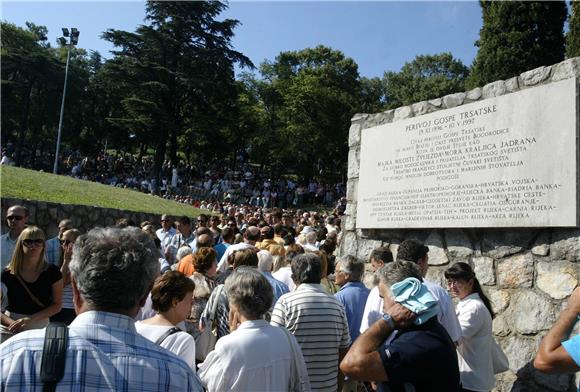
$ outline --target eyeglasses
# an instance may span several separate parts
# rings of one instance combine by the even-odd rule
[[[28,248],[32,248],[34,246],[43,246],[44,244],[44,240],[40,239],[26,239],[22,241],[23,245]]]
[[[161,222],[170,222],[170,220],[168,219],[162,219]]]
[[[458,287],[464,286],[466,283],[466,282],[462,280],[450,279],[447,282],[447,286],[449,287],[453,286]]]
[[[68,245],[73,243],[75,241],[64,240],[63,243],[64,245]]]
[[[14,220],[19,221],[23,219],[25,217],[16,215],[10,215],[12,216],[7,216],[6,219],[9,220]]]

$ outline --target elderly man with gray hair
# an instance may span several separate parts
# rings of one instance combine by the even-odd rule
[[[78,238],[74,246],[70,266],[74,303],[77,316],[68,329],[68,338],[64,368],[64,376],[58,384],[58,389],[67,390],[80,386],[84,390],[144,391],[203,390],[201,383],[188,365],[180,358],[138,334],[134,325],[134,318],[145,301],[155,278],[159,274],[158,252],[150,236],[136,228],[97,228]],[[0,346],[0,362],[2,387],[8,390],[39,390],[43,388],[40,372],[45,336],[44,330],[30,330],[17,335]]]
[[[272,287],[273,291],[274,298],[272,304],[272,308],[280,297],[284,294],[288,293],[289,289],[287,285],[273,277],[272,273],[273,265],[273,257],[269,251],[265,250],[262,250],[257,253],[258,259],[258,269],[264,276],[268,281]]]
[[[224,289],[229,303],[230,325],[231,333],[218,341],[214,349],[200,366],[199,375],[208,391],[306,391],[310,389],[304,358],[294,336],[284,329],[271,326],[264,319],[272,304],[273,296],[270,285],[264,276],[253,268],[244,266],[233,272],[226,280]],[[302,385],[291,384],[300,380]],[[293,377],[296,372],[299,377]]]
[[[367,298],[370,291],[361,281],[365,268],[363,262],[358,260],[353,256],[348,255],[339,259],[335,267],[335,281],[337,285],[341,286],[340,291],[334,295],[345,308],[351,340],[354,342],[360,333],[359,331]]]
[[[320,284],[321,278],[321,261],[319,256],[313,253],[307,253],[296,256],[291,263],[292,277],[297,287],[293,292],[283,295],[276,304],[272,313],[271,324],[285,328],[292,332],[302,349],[307,367],[311,385],[313,390],[333,392],[341,390],[344,377],[339,372],[338,364],[346,353],[351,342],[348,330],[348,325],[344,309],[338,300],[327,293]]]
[[[417,392],[434,391],[460,392],[460,386],[458,362],[454,343],[437,319],[437,301],[422,283],[421,270],[411,261],[398,261],[386,264],[376,273],[380,276],[379,291],[383,300],[383,317],[377,321],[355,341],[340,366],[344,374],[354,379],[380,382],[385,383],[383,390],[413,390]]]

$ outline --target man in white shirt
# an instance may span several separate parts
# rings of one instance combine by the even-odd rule
[[[360,334],[364,333],[372,324],[381,318],[383,309],[383,302],[378,289],[378,283],[375,277],[375,286],[368,295],[360,327]],[[391,251],[385,247],[378,247],[373,250],[370,256],[371,271],[375,273],[384,265],[393,261],[393,256]]]
[[[260,228],[253,226],[249,226],[244,233],[244,242],[238,244],[232,245],[226,249],[225,253],[219,261],[218,266],[218,271],[223,273],[227,269],[228,265],[227,261],[229,256],[236,251],[253,247],[255,247],[256,243],[260,240]]]
[[[397,252],[397,261],[405,260],[414,262],[418,265],[421,271],[424,283],[431,293],[439,301],[439,307],[438,320],[442,325],[450,336],[455,343],[461,338],[461,328],[454,309],[453,303],[447,291],[435,283],[425,279],[428,268],[428,248],[418,241],[412,240],[405,240],[400,245]],[[381,317],[382,313],[383,301],[378,295],[378,288],[374,288],[370,293],[366,304],[360,331],[362,333]],[[377,270],[382,266],[377,263],[374,266],[371,261],[371,265]]]
[[[19,205],[14,205],[9,208],[6,215],[7,223],[9,230],[8,232],[0,237],[0,267],[2,271],[7,267],[11,260],[13,251],[14,251],[17,239],[27,224],[29,216],[29,212],[26,207]]]
[[[155,232],[157,236],[161,242],[161,249],[163,254],[167,256],[168,248],[171,243],[173,237],[176,233],[176,229],[173,226],[173,221],[170,216],[164,214],[161,218],[161,223],[162,227]]]

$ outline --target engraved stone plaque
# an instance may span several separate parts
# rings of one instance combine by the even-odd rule
[[[361,135],[360,168],[356,227],[362,228],[501,227],[537,227],[576,226],[578,222],[577,180],[578,176],[577,86],[576,79],[569,79],[533,88],[363,130]]]

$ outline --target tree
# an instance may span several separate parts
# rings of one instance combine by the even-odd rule
[[[388,107],[393,108],[443,96],[455,92],[464,91],[466,79],[469,75],[469,70],[459,59],[454,59],[451,53],[443,53],[436,55],[419,55],[412,61],[404,64],[400,72],[385,72],[384,81]]]
[[[383,80],[377,77],[371,78],[362,77],[360,80],[361,88],[359,109],[358,110],[363,113],[373,113],[381,111],[385,108],[388,100],[386,86]]]
[[[120,49],[114,52],[115,56],[107,66],[108,76],[120,84],[126,93],[121,101],[123,111],[122,116],[109,119],[112,123],[130,133],[142,144],[151,144],[155,149],[154,177],[158,177],[168,148],[170,160],[176,164],[178,145],[181,135],[188,134],[190,138],[187,142],[203,147],[223,148],[225,142],[218,143],[221,131],[231,125],[230,111],[237,95],[233,67],[236,62],[244,67],[253,67],[252,63],[247,57],[231,48],[231,40],[238,21],[229,19],[218,22],[215,18],[227,7],[224,3],[216,1],[190,2],[165,2],[147,1],[146,20],[150,24],[139,26],[134,33],[117,30],[108,30],[102,36]]]
[[[346,162],[347,148],[347,135],[352,115],[357,111],[360,101],[360,84],[357,64],[350,58],[345,57],[343,53],[324,46],[318,46],[297,51],[285,52],[280,53],[273,62],[263,62],[260,71],[265,82],[258,86],[270,130],[275,136],[270,154],[270,161],[287,170],[293,169],[308,178],[316,174],[335,174],[340,177],[346,165],[336,162]],[[312,159],[319,156],[319,161]]]
[[[473,64],[471,76],[469,83],[471,87],[483,85],[487,83],[516,76],[522,72],[545,65],[549,65],[564,60],[564,38],[563,29],[567,14],[567,8],[564,0],[546,2],[502,1],[479,1],[482,9],[483,26],[480,31],[480,38],[475,44],[479,49]]]
[[[566,53],[568,58],[580,56],[580,2],[576,1],[571,1],[571,13],[569,17],[569,30],[566,37]]]
[[[46,37],[46,27],[28,24],[29,30],[25,30],[9,23],[1,22],[2,50],[1,60],[2,98],[2,136],[4,143],[11,142],[15,144],[15,159],[17,164],[21,164],[23,159],[23,152],[29,138],[31,127],[39,131],[38,127],[49,128],[58,120],[56,116],[58,97],[57,90],[64,74],[62,65],[51,50],[45,45]],[[30,138],[34,143],[39,143],[41,134],[35,132],[35,138]],[[30,146],[29,150],[35,151],[34,146]]]

